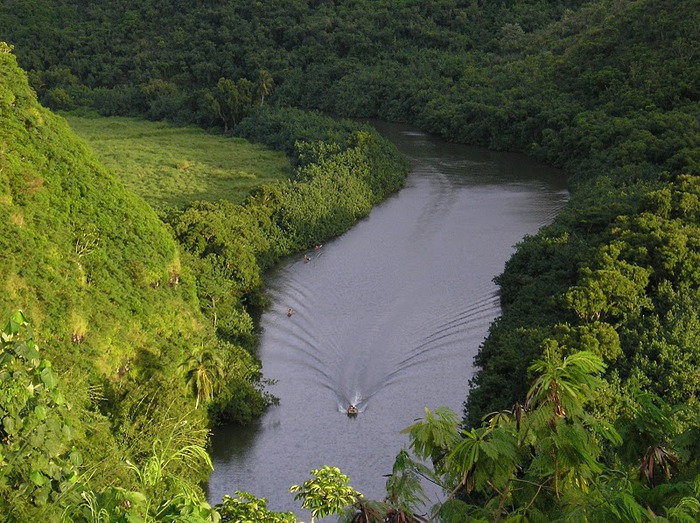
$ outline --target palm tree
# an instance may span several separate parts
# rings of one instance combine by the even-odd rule
[[[267,70],[262,69],[259,71],[258,78],[257,91],[261,107],[264,103],[265,97],[271,94],[274,82],[272,76]]]
[[[526,406],[529,410],[545,403],[551,403],[555,418],[564,418],[568,416],[578,416],[583,412],[583,408],[587,395],[599,382],[598,375],[604,371],[606,366],[600,357],[588,351],[580,351],[562,359],[560,355],[549,346],[544,359],[535,361],[528,370],[539,374],[528,393]]]
[[[640,479],[645,479],[650,487],[654,486],[659,482],[655,477],[655,469],[660,469],[664,474],[665,481],[669,481],[671,477],[671,471],[678,466],[680,460],[672,451],[661,445],[652,445],[647,450],[641,462],[639,474]]]
[[[212,349],[201,346],[193,352],[187,360],[180,365],[179,370],[185,377],[189,386],[194,390],[196,398],[196,409],[201,402],[210,402],[218,391],[219,385],[219,381],[224,378],[224,364],[219,355],[215,353]]]
[[[421,460],[431,459],[434,468],[437,474],[442,474],[446,472],[446,458],[461,440],[459,429],[459,420],[456,414],[451,409],[444,407],[438,407],[433,414],[429,409],[425,407],[426,417],[418,421],[400,432],[409,435],[411,441],[410,448]]]
[[[635,403],[631,405],[632,418],[623,425],[622,432],[625,444],[624,449],[620,454],[626,462],[639,464],[639,480],[646,480],[649,487],[653,487],[659,483],[658,472],[663,472],[665,479],[669,480],[673,469],[677,468],[680,460],[674,448],[680,429],[677,419],[677,415],[685,406],[673,408],[657,395],[646,391],[636,391],[634,395]],[[694,454],[692,450],[688,454]]]
[[[551,477],[555,495],[560,498],[560,479],[569,478],[569,483],[576,484],[585,491],[590,475],[603,471],[597,460],[600,450],[595,438],[591,436],[587,425],[604,425],[584,413],[584,405],[589,394],[601,380],[598,376],[607,367],[600,357],[590,352],[581,351],[562,358],[557,349],[556,342],[549,342],[544,359],[535,361],[530,367],[530,371],[537,372],[538,376],[527,395],[526,408],[531,411],[530,419],[541,426],[537,429],[536,452],[540,457],[550,461],[552,469]],[[622,442],[616,431],[605,425],[606,438],[615,443]],[[569,419],[568,423],[563,422],[564,418]]]

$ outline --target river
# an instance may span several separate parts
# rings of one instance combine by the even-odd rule
[[[350,231],[309,254],[309,263],[300,256],[287,260],[267,276],[272,305],[263,315],[260,353],[265,377],[278,382],[268,389],[281,400],[261,420],[246,428],[220,427],[213,434],[212,455],[214,467],[207,490],[211,504],[240,489],[268,499],[269,510],[292,511],[308,519],[287,489],[310,478],[309,471],[327,464],[337,466],[350,477],[350,485],[370,499],[382,499],[386,479],[398,451],[409,443],[401,431],[425,414],[424,408],[449,407],[461,414],[473,370],[472,361],[492,322],[501,312],[493,277],[501,273],[517,242],[552,221],[569,199],[562,172],[538,164],[523,156],[446,142],[406,126],[373,122],[412,162],[413,169],[404,188],[377,207]],[[350,402],[357,403],[360,413],[351,419],[343,411]]]

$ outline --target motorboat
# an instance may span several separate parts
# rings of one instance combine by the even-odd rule
[[[347,409],[347,415],[350,417],[356,416],[358,413],[358,409],[356,405],[352,404],[350,404]]]

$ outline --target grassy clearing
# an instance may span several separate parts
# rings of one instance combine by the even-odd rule
[[[266,183],[288,177],[291,171],[288,159],[281,153],[271,151],[260,145],[250,143],[242,139],[212,135],[193,127],[173,127],[166,123],[119,117],[88,117],[64,114],[73,130],[91,145],[102,162],[120,178],[127,187],[157,207],[165,205],[183,207],[195,200],[228,200],[240,203],[252,189]]]

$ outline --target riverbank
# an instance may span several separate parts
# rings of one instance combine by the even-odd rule
[[[445,142],[408,126],[374,121],[383,135],[411,160],[412,170],[404,188],[373,208],[368,216],[341,236],[308,253],[310,260],[307,264],[299,254],[284,259],[266,275],[270,304],[261,317],[260,359],[265,376],[276,381],[269,390],[281,399],[257,422],[242,428],[231,425],[215,428],[212,439],[213,472],[208,485],[208,499],[212,502],[238,488],[268,499],[270,509],[299,511],[288,487],[304,479],[310,470],[325,464],[337,466],[350,477],[351,484],[369,499],[382,499],[395,456],[408,441],[402,430],[424,414],[424,407],[444,406],[461,409],[475,353],[500,309],[493,278],[503,267],[517,242],[551,220],[567,202],[566,183],[559,170],[547,168],[523,156]],[[343,411],[351,400],[357,402],[361,412],[352,420]],[[287,317],[290,306],[296,313]]]

